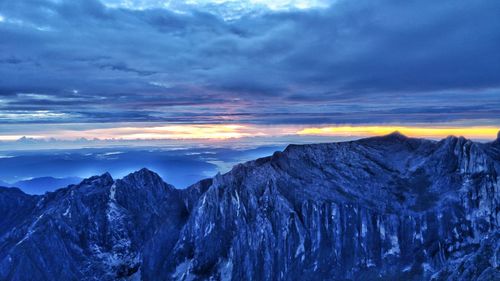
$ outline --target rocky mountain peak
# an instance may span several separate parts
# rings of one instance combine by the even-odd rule
[[[398,130],[395,130],[395,131],[387,135],[387,137],[400,138],[408,138]]]
[[[156,173],[146,168],[143,168],[139,170],[128,175],[121,180],[121,181],[137,187],[156,187],[166,185],[160,176]]]
[[[497,134],[497,138],[492,142],[493,146],[496,147],[500,146],[500,130]]]
[[[103,174],[98,176],[93,176],[89,178],[83,180],[80,184],[81,185],[88,185],[103,186],[107,186],[111,185],[114,181],[111,175],[107,172]]]
[[[148,178],[151,179],[160,179],[160,176],[156,173],[146,168],[141,168],[140,170],[133,172],[123,178],[125,179],[123,180],[128,179]]]
[[[400,142],[410,139],[399,131],[397,130],[389,134],[377,137],[374,137],[374,140],[375,139],[387,141],[396,142]],[[369,139],[373,139],[373,138],[367,138]]]
[[[241,164],[228,173],[197,183],[183,190],[178,190],[162,181],[159,175],[147,169],[142,169],[114,182],[108,173],[84,180],[82,184],[50,193],[42,198],[10,192],[8,198],[0,193],[0,275],[0,280],[32,280],[34,275],[40,280],[209,280],[397,280],[432,281],[499,280],[500,273],[496,257],[500,256],[499,239],[498,199],[500,163],[496,145],[476,143],[463,138],[451,137],[439,142],[404,137],[399,131],[389,135],[348,142],[306,145],[291,145],[282,153]]]
[[[141,169],[137,171],[132,173],[132,175],[136,174],[142,176],[147,176],[158,177],[160,176],[156,173],[146,168],[141,168]]]
[[[6,194],[10,193],[15,194],[26,194],[20,189],[16,187],[0,187],[0,194]]]

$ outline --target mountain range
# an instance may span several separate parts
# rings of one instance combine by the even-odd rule
[[[36,194],[41,195],[48,191],[53,191],[61,187],[62,187],[81,182],[82,178],[77,177],[73,177],[57,178],[49,176],[39,177],[18,181],[13,183],[9,183],[0,181],[0,186],[9,187],[18,187],[24,192],[28,194]]]
[[[114,179],[107,173],[43,195],[28,195],[16,188],[0,188],[0,280],[331,280],[500,280],[499,204],[500,168],[500,136],[495,142],[479,143],[453,136],[439,141],[409,138],[396,132],[389,135],[345,142],[304,145],[289,145],[283,152],[276,152],[271,156],[237,165],[227,173],[203,180],[185,189],[178,189],[166,183],[154,172],[144,168],[121,179]]]

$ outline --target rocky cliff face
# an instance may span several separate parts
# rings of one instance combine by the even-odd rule
[[[42,280],[369,280],[500,280],[499,261],[499,203],[500,140],[483,145],[461,138],[450,137],[438,142],[411,138],[395,133],[391,135],[349,142],[298,146],[294,144],[272,156],[235,166],[229,173],[202,181],[185,190],[178,190],[165,183],[155,174],[145,169],[115,181],[107,174],[85,180],[81,183],[40,197],[33,197],[11,189],[0,192],[0,202],[9,202],[15,210],[0,218],[0,280],[31,280],[33,275]]]
[[[36,202],[30,210],[30,214],[17,220],[17,224],[0,237],[0,280],[111,280],[133,276],[140,276],[140,268],[144,244],[151,239],[160,226],[166,224],[177,232],[182,226],[186,216],[186,210],[180,196],[180,191],[165,183],[155,174],[144,169],[115,182],[109,174],[89,178],[80,183],[37,198]],[[11,202],[10,197],[2,200]]]

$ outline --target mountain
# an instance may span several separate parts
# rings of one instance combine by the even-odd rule
[[[11,187],[11,184],[4,181],[0,180],[0,187]]]
[[[500,233],[499,229],[500,139],[490,143],[476,143],[463,138],[451,137],[438,141],[408,138],[398,132],[389,135],[339,143],[303,145],[289,145],[283,152],[235,166],[230,172],[201,181],[182,191],[164,182],[156,173],[143,169],[116,181],[106,174],[87,179],[78,184],[39,196],[27,195],[17,189],[0,189],[0,204],[0,280],[147,280],[500,280]]]
[[[59,188],[78,183],[83,179],[76,177],[57,178],[51,177],[38,177],[32,179],[19,181],[7,186],[19,187],[23,192],[30,194],[36,194],[40,195],[48,191],[53,191]]]

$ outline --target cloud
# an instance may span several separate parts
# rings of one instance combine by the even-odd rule
[[[496,1],[467,2],[445,1],[408,1],[401,3],[387,0],[367,1],[308,2],[312,8],[299,10],[301,1],[284,1],[275,9],[266,1],[244,1],[246,11],[226,19],[220,12],[235,4],[230,1],[221,6],[208,1],[183,6],[177,1],[166,6],[157,1],[119,1],[76,0],[68,1],[21,0],[4,2],[0,11],[0,109],[3,114],[0,123],[40,122],[44,123],[139,122],[301,124],[354,123],[358,124],[395,122],[412,123],[461,122],[492,123],[499,121],[500,95],[500,23],[497,18],[500,3]],[[28,118],[44,111],[50,118]]]
[[[286,11],[328,7],[332,1],[326,0],[190,0],[192,1],[176,0],[165,1],[159,0],[103,0],[104,5],[113,8],[121,8],[134,10],[157,9],[167,9],[181,13],[185,13],[195,9],[200,9],[214,14],[228,20],[238,19],[244,16],[272,11]]]

